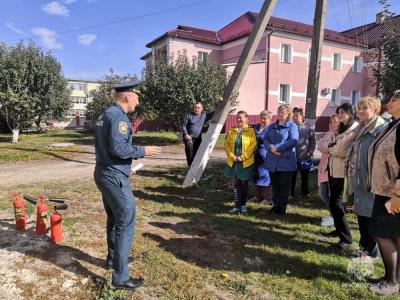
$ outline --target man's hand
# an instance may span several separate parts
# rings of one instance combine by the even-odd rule
[[[145,146],[144,148],[145,152],[145,156],[152,156],[161,154],[161,149],[160,147],[152,146]]]
[[[222,102],[223,101],[223,97],[221,96],[220,96],[217,98],[219,102]]]
[[[192,142],[192,137],[188,134],[185,135],[185,140]]]

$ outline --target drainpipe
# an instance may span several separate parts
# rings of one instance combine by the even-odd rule
[[[268,110],[269,89],[269,85],[270,69],[270,47],[271,49],[270,42],[270,36],[271,36],[273,32],[273,28],[270,33],[267,36],[267,61],[266,80],[266,91],[265,96],[266,94],[265,105],[265,109]]]

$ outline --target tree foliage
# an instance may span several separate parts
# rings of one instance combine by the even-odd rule
[[[121,76],[114,73],[113,69],[110,69],[110,73],[105,76],[105,80],[100,85],[99,89],[92,91],[92,95],[93,99],[87,106],[87,115],[90,120],[96,120],[100,114],[103,113],[106,108],[111,105],[114,99],[113,90],[113,86],[117,83],[124,81],[128,81],[137,79],[137,75],[131,75],[129,74],[125,76]]]
[[[400,77],[400,32],[396,25],[394,17],[393,19],[394,14],[389,12],[389,5],[386,0],[381,0],[379,1],[383,6],[384,12],[386,16],[384,23],[382,25],[383,27],[380,46],[379,47],[381,52],[380,61],[373,70],[374,78],[375,78],[378,90],[381,94],[384,100],[388,100],[395,90],[399,89]]]
[[[0,44],[0,102],[1,108],[0,112],[11,130],[16,129],[20,130],[29,129],[35,122],[39,129],[41,121],[46,122],[55,119],[60,119],[64,113],[71,105],[67,88],[67,83],[63,75],[60,63],[54,58],[50,52],[45,53],[31,41],[25,46],[23,42],[19,42],[14,46],[7,46],[4,44]]]
[[[198,101],[202,102],[205,110],[214,110],[218,97],[223,95],[227,80],[226,70],[220,66],[203,63],[199,64],[194,57],[190,62],[185,53],[179,53],[176,59],[167,60],[164,56],[147,62],[146,67],[143,72],[142,77],[140,104],[140,112],[145,118],[155,119],[157,118],[163,121],[172,128],[177,129],[187,112],[192,110],[193,104]]]

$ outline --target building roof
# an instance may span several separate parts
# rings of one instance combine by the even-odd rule
[[[253,12],[246,12],[246,13],[222,28],[218,31],[214,31],[187,26],[179,25],[176,29],[169,31],[155,39],[146,45],[146,47],[150,47],[155,43],[166,37],[174,37],[219,45],[244,37],[249,35],[256,21],[258,14]],[[311,37],[313,33],[313,26],[306,24],[290,20],[275,17],[271,17],[268,23],[267,28],[275,31],[279,31],[297,34],[305,36]],[[363,43],[341,33],[329,29],[325,29],[324,38],[326,40],[350,45],[364,47]]]
[[[400,29],[400,14],[389,19],[391,23],[386,23],[389,21],[387,20],[382,23],[377,23],[375,22],[364,25],[341,32],[344,35],[363,42],[368,45],[369,48],[375,48],[379,43],[383,34],[385,33],[387,29],[386,25],[392,26],[396,28]]]

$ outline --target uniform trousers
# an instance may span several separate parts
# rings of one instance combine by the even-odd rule
[[[113,283],[120,283],[130,279],[128,266],[128,262],[131,246],[135,231],[135,212],[136,208],[134,196],[130,187],[129,178],[120,172],[116,171],[105,170],[101,166],[96,165],[94,176],[96,184],[102,195],[103,204],[107,215],[107,243],[108,247],[107,264],[112,264],[113,271],[112,276]]]

